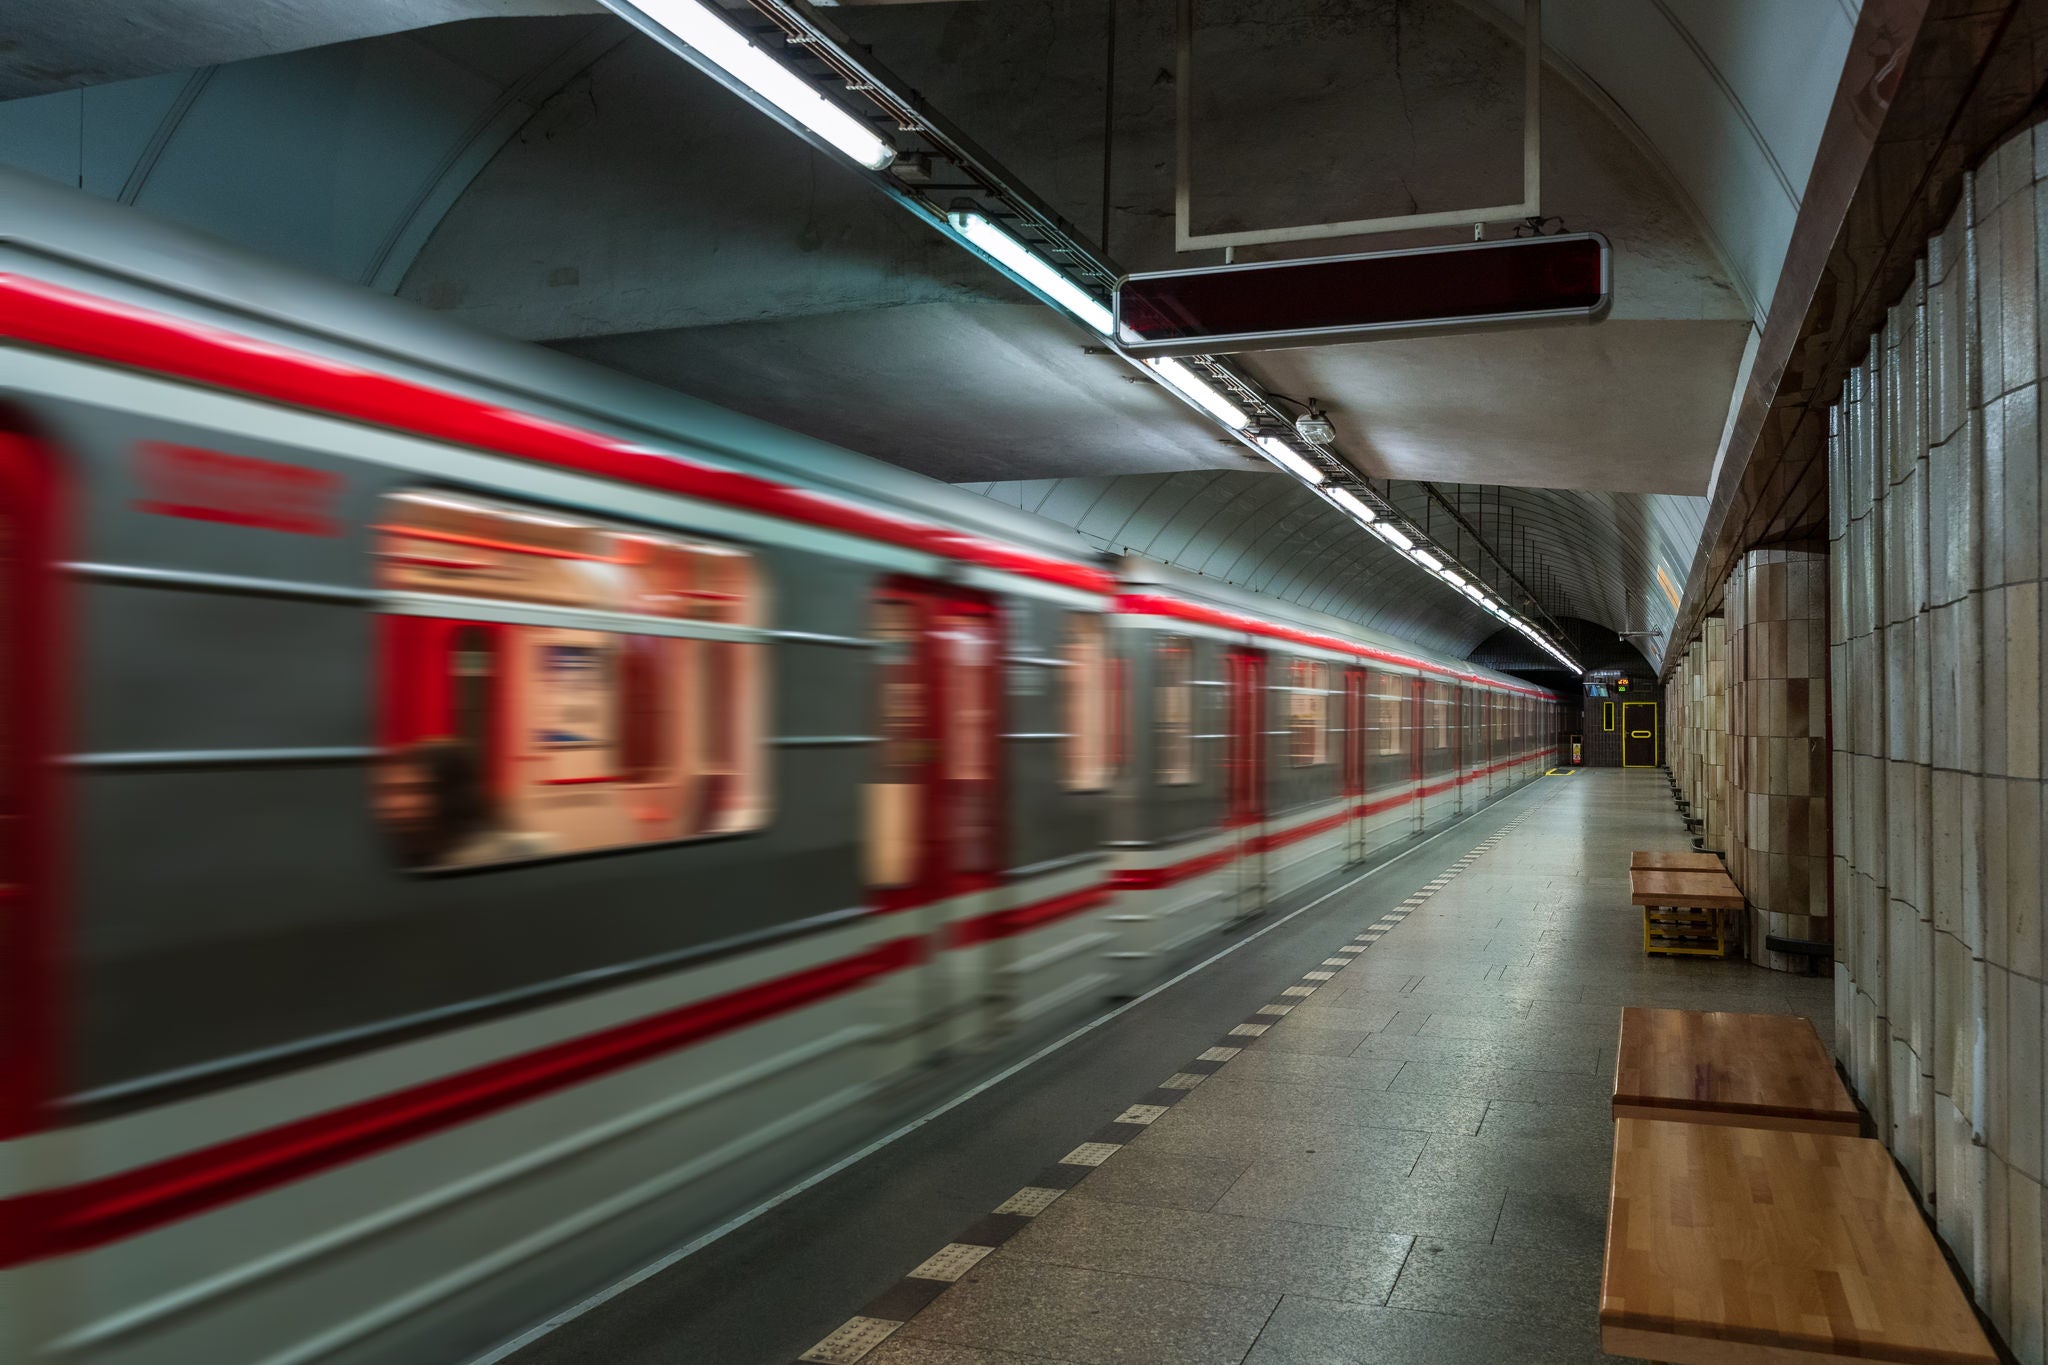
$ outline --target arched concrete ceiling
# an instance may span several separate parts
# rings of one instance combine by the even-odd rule
[[[1863,0],[1551,0],[1544,7],[1545,41],[1551,63],[1637,134],[1702,219],[1760,325],[1771,298]],[[1520,0],[1470,0],[1493,8],[1504,24],[1519,21]]]
[[[590,9],[585,0],[251,0],[233,5],[88,2],[0,57],[1,90],[65,89],[0,104],[0,160],[513,337],[535,340],[940,477],[1063,510],[1085,498],[1091,537],[1128,501],[1132,527],[1169,505],[1224,505],[1198,535],[1177,521],[1147,531],[1180,561],[1448,650],[1470,647],[1484,621],[1281,480],[1255,472],[1181,408],[862,184],[609,16],[531,17]],[[1247,364],[1280,392],[1323,396],[1363,473],[1516,489],[1497,496],[1544,572],[1545,605],[1617,628],[1661,621],[1656,571],[1686,562],[1753,317],[1767,304],[1855,12],[1854,0],[1548,0],[1544,208],[1615,242],[1616,309],[1598,328],[1404,340],[1248,357]],[[1508,0],[1411,0],[1338,9],[1306,0],[1202,0],[1195,87],[1198,228],[1272,224],[1511,199],[1521,80]],[[1194,263],[1172,252],[1172,6],[1121,7],[1108,107],[1100,0],[986,0],[842,11],[844,23],[1030,187],[1135,269]],[[456,14],[526,15],[423,28]],[[1389,246],[1396,238],[1321,244],[1311,250]],[[166,36],[164,15],[211,16]]]
[[[1214,463],[1196,428],[1171,418],[1143,433],[1097,418],[1123,372],[1107,364],[1097,385],[1021,406],[1008,392],[1033,370],[1070,378],[1079,334],[1057,323],[1034,335],[993,311],[1008,292],[956,256],[936,269],[920,240],[869,222],[889,207],[785,138],[778,144],[727,96],[642,44],[611,51],[587,71],[588,112],[512,142],[475,181],[418,258],[402,292],[491,329],[545,341],[787,421],[845,421],[842,387],[864,394],[859,421],[898,432],[889,457],[948,478],[964,477],[955,429],[922,423],[937,392],[962,425],[988,431],[992,475],[1152,472]],[[1615,241],[1615,310],[1597,329],[1407,339],[1250,357],[1245,364],[1281,391],[1322,396],[1377,476],[1704,493],[1749,330],[1747,306],[1675,188],[1633,136],[1561,77],[1545,89],[1546,209]],[[1261,0],[1210,26],[1207,70],[1233,74],[1231,87],[1197,100],[1197,225],[1217,228],[1512,200],[1517,186],[1499,183],[1502,152],[1519,177],[1520,51],[1491,21],[1446,0],[1332,13],[1305,0]],[[1093,0],[988,0],[971,4],[873,6],[841,17],[857,37],[1065,216],[1095,233],[1103,222],[1104,8]],[[1107,239],[1112,254],[1136,270],[1200,263],[1173,250],[1173,114],[1171,6],[1120,11]],[[780,383],[793,355],[831,355],[831,377],[812,400]],[[547,260],[576,283],[503,264]]]
[[[345,4],[312,0],[63,0],[59,3],[20,3],[8,6],[0,44],[0,100],[94,86],[122,80],[246,60],[468,19],[602,12],[597,0],[345,0]]]

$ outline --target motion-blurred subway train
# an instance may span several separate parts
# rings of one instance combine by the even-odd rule
[[[872,1136],[886,1095],[942,1060],[1052,1034],[1117,996],[1136,995],[1309,881],[1471,808],[1542,770],[1557,728],[1549,694],[1149,563],[1105,560],[1074,533],[957,490],[545,351],[467,333],[395,302],[285,271],[61,191],[10,178],[0,192],[0,1357],[94,1362],[450,1360],[486,1346]]]

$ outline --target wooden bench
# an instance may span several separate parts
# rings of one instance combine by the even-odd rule
[[[1680,871],[1725,872],[1725,865],[1718,855],[1711,853],[1684,851],[1637,851],[1632,852],[1630,871]]]
[[[1993,1365],[1997,1358],[1884,1147],[1869,1139],[1624,1117],[1615,1123],[1613,1180],[1599,1316],[1604,1351],[1684,1365],[1783,1365],[1848,1359],[1921,1365]]]
[[[1726,951],[1727,940],[1720,911],[1741,909],[1747,904],[1740,890],[1723,871],[1631,869],[1631,903],[1644,909],[1644,948],[1646,953],[1722,956]]]
[[[1809,1132],[1854,1137],[1861,1133],[1860,1115],[1811,1021],[1799,1016],[1627,1007],[1622,1014],[1611,1105],[1614,1118],[1632,1117]]]

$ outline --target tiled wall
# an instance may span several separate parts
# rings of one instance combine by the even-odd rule
[[[1766,935],[1822,942],[1832,940],[1828,887],[1827,614],[1828,555],[1805,550],[1752,550],[1738,561],[1724,592],[1729,661],[1728,863],[1752,910],[1746,945],[1751,961],[1780,970],[1802,970],[1805,960],[1767,952]]]
[[[1584,765],[1590,767],[1620,767],[1623,761],[1622,705],[1626,702],[1660,702],[1657,727],[1659,752],[1656,762],[1669,764],[1673,740],[1668,699],[1658,687],[1656,675],[1646,667],[1640,671],[1629,670],[1629,691],[1624,694],[1611,694],[1606,698],[1584,697],[1583,704]],[[1615,718],[1614,729],[1608,730],[1602,727],[1603,702],[1613,702]]]
[[[1836,973],[1837,1052],[1988,1312],[2023,1362],[2044,1361],[2042,796],[2040,327],[2042,215],[2048,213],[2048,130],[2029,130],[2006,143],[1971,177],[1955,217],[1929,247],[1916,283],[1893,309],[1832,417],[1829,473],[1832,604],[1834,879],[1840,924]]]
[[[1727,848],[1728,804],[1728,639],[1725,619],[1717,616],[1703,621],[1701,637],[1687,648],[1664,691],[1668,765],[1695,818],[1701,821],[1699,836],[1703,848],[1717,852]]]

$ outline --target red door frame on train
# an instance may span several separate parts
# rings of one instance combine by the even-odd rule
[[[928,947],[921,1018],[931,1024],[926,1052],[970,1044],[988,1025],[974,1014],[988,984],[971,978],[967,955],[955,953],[957,924],[989,907],[961,907],[960,898],[992,895],[1001,883],[1004,849],[1002,787],[1002,620],[996,601],[986,594],[925,580],[891,578],[874,594],[874,630],[881,652],[877,670],[878,770],[869,782],[866,837],[870,894],[879,912],[915,914]]]
[[[994,601],[984,594],[920,580],[890,579],[874,598],[883,650],[905,650],[903,657],[883,656],[879,701],[886,779],[903,778],[912,790],[906,815],[915,829],[912,863],[906,878],[884,877],[873,892],[879,909],[889,912],[985,890],[999,881],[1002,848],[1001,767],[1000,617]],[[880,617],[896,606],[907,615],[903,622],[884,624]],[[898,630],[908,638],[890,638]]]
[[[1346,821],[1345,864],[1349,865],[1363,860],[1366,838],[1365,794],[1367,787],[1367,764],[1366,741],[1368,705],[1367,670],[1354,666],[1345,668],[1343,689],[1345,725],[1341,783]]]
[[[1266,811],[1267,656],[1263,650],[1237,647],[1226,654],[1228,741],[1226,768],[1228,779],[1226,822],[1236,832],[1238,845],[1235,919],[1248,918],[1264,909],[1265,861],[1262,837]]]
[[[59,588],[61,490],[55,458],[45,445],[6,425],[6,413],[0,409],[0,595],[0,1138],[16,1137],[48,1127],[61,1080],[59,855],[61,788],[57,777],[63,721],[61,664],[65,654]]]
[[[1420,675],[1410,678],[1410,731],[1411,780],[1414,797],[1412,804],[1412,832],[1421,832],[1425,822],[1423,788],[1425,779],[1424,762],[1424,746],[1427,737],[1426,704],[1426,683]]]

